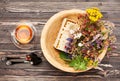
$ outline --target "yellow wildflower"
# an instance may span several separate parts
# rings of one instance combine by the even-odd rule
[[[88,66],[92,66],[93,64],[93,60],[90,60],[87,65]]]
[[[89,19],[93,22],[95,22],[99,20],[99,19],[103,17],[102,13],[100,11],[97,7],[92,7],[94,8],[90,8],[86,9],[86,11],[88,14]]]

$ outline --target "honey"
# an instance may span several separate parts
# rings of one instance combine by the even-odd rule
[[[31,27],[27,25],[19,25],[15,30],[15,37],[19,43],[23,44],[27,44],[28,43],[32,40],[34,32],[33,31]]]

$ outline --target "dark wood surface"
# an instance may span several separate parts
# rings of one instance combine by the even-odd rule
[[[97,81],[120,81],[120,0],[0,0],[0,58],[4,56],[24,56],[32,52],[37,52],[40,57],[42,58],[43,62],[39,65],[38,66],[34,66],[27,64],[19,64],[8,66],[4,65],[6,64],[0,61],[0,81]],[[85,9],[89,7],[95,7],[99,7],[102,11],[105,20],[107,20],[112,21],[116,26],[116,30],[115,28],[114,32],[117,38],[117,42],[115,44],[117,47],[111,54],[109,58],[107,56],[103,59],[102,64],[110,64],[114,67],[103,67],[104,71],[101,71],[93,69],[89,71],[82,73],[75,74],[63,72],[55,68],[46,61],[48,60],[45,59],[41,50],[40,43],[41,32],[45,24],[50,17],[56,13],[63,10],[70,9],[76,9],[74,8],[81,9]],[[37,38],[35,44],[34,42],[34,47],[28,50],[19,49],[12,43],[10,33],[15,27],[17,23],[22,20],[28,20],[32,22],[35,26],[37,30]]]

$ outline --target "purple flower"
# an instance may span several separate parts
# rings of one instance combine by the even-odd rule
[[[74,40],[72,38],[68,38],[65,40],[68,40],[70,43]]]
[[[67,51],[71,49],[70,47],[66,46],[65,45],[65,50],[67,50]]]
[[[72,46],[70,42],[68,42],[64,44],[66,45],[65,46],[69,47],[73,47]]]
[[[65,49],[68,51],[69,50],[70,51],[72,47],[72,46],[68,41],[65,45]]]
[[[102,42],[103,41],[99,39],[97,40],[96,41],[97,44],[101,44]]]

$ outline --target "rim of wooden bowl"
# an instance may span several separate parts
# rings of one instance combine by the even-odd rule
[[[44,57],[46,58],[49,63],[58,69],[59,69],[66,72],[75,73],[84,72],[93,68],[95,68],[93,66],[89,67],[85,70],[74,70],[74,68],[73,67],[69,67],[67,63],[66,65],[65,62],[61,61],[63,60],[58,57],[59,56],[55,57],[54,58],[54,55],[51,55],[56,52],[57,52],[58,53],[56,49],[55,49],[51,43],[55,43],[54,42],[48,43],[51,44],[52,46],[50,46],[52,49],[53,50],[49,49],[49,46],[47,45],[48,39],[47,39],[49,32],[50,27],[53,25],[54,27],[53,23],[57,23],[56,20],[60,18],[61,20],[61,24],[63,19],[63,18],[67,17],[68,14],[72,14],[77,13],[78,14],[82,14],[87,13],[85,11],[78,9],[70,9],[72,10],[67,10],[61,11],[52,16],[47,22],[44,27],[42,31],[41,38],[41,42],[40,40],[41,44],[41,48],[43,52]],[[103,51],[98,57],[99,60],[102,60],[104,57],[107,51],[107,47],[105,47]],[[54,39],[55,42],[56,37],[54,37],[54,35],[53,33],[51,37],[53,37]],[[52,39],[48,40],[51,41],[51,40]],[[53,31],[55,31],[54,29]],[[54,50],[55,52],[53,52]],[[60,60],[57,60],[58,59]]]

